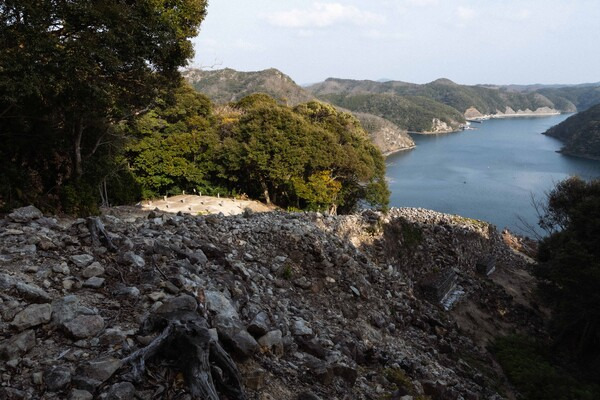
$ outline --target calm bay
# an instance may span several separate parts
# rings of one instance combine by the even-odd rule
[[[534,226],[537,221],[537,215],[532,203],[532,196],[538,200],[543,200],[546,193],[559,181],[574,174],[587,179],[600,176],[600,162],[562,155],[556,152],[563,145],[560,141],[540,134],[571,115],[522,118],[493,119],[471,125],[477,129],[437,136],[415,135],[416,149],[395,154],[387,158],[387,175],[391,192],[391,207],[421,207],[491,222],[501,229],[506,227],[517,233],[528,234],[519,218]]]

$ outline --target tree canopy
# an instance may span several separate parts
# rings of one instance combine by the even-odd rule
[[[359,122],[349,114],[339,112],[330,106],[315,101],[290,108],[263,94],[255,94],[214,110],[209,100],[189,87],[182,86],[171,101],[159,101],[159,105],[137,120],[134,130],[140,140],[131,144],[127,149],[126,156],[132,172],[143,188],[145,196],[150,197],[171,193],[196,190],[208,194],[243,194],[288,208],[346,212],[352,210],[362,199],[376,206],[387,206],[389,193],[384,178],[385,167],[382,155],[370,142]]]
[[[70,0],[35,1],[31,0],[6,0],[0,6],[0,129],[1,135],[0,157],[5,175],[0,183],[0,202],[8,204],[38,200],[43,197],[51,201],[64,193],[63,189],[75,184],[82,191],[86,185],[93,187],[108,174],[107,168],[98,168],[101,159],[111,152],[110,145],[118,142],[119,135],[118,124],[144,111],[163,90],[180,85],[179,69],[194,52],[189,39],[197,35],[199,26],[205,15],[206,0],[177,0],[168,2],[152,0]]]
[[[542,283],[539,288],[553,310],[553,326],[557,344],[570,353],[575,355],[577,360],[585,365],[592,364],[596,375],[600,364],[600,284],[600,179],[586,182],[578,178],[571,178],[559,183],[548,195],[548,202],[541,220],[541,226],[554,232],[541,242],[539,250],[539,265],[536,272]]]

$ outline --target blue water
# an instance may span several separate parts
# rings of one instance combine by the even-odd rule
[[[586,179],[600,177],[600,162],[562,155],[556,152],[562,145],[560,141],[540,134],[565,119],[570,115],[559,116],[487,120],[480,124],[471,124],[477,129],[439,136],[413,135],[417,146],[414,150],[394,154],[387,159],[387,175],[391,192],[391,206],[421,207],[483,220],[493,223],[501,229],[506,227],[518,233],[528,234],[519,216],[528,224],[537,225],[537,214],[531,203],[532,196],[543,201],[545,193],[559,181],[574,174]]]

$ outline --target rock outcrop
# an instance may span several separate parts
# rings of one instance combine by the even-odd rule
[[[526,260],[508,248],[494,227],[485,223],[421,209],[393,209],[386,214],[369,211],[356,215],[331,217],[315,213],[249,213],[227,217],[217,215],[199,216],[146,212],[142,218],[113,208],[96,221],[46,217],[36,212],[17,210],[0,221],[0,399],[120,399],[191,398],[191,394],[206,393],[207,398],[302,399],[333,399],[414,398],[423,394],[435,399],[500,399],[505,380],[485,346],[491,335],[522,327],[534,335],[540,328],[538,314],[528,306],[526,290],[510,279],[528,274]],[[419,283],[444,270],[453,277],[445,295],[433,298],[422,292]],[[477,261],[492,257],[497,270],[487,278],[476,272]],[[107,237],[100,242],[91,229],[101,221]],[[198,381],[211,382],[217,393],[202,392]],[[438,301],[448,294],[455,298],[449,306]],[[97,277],[102,284],[88,284]]]

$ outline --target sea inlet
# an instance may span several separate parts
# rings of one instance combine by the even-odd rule
[[[471,125],[477,129],[442,135],[412,135],[418,147],[412,150],[393,154],[387,158],[387,176],[391,193],[390,205],[396,207],[420,207],[482,220],[495,224],[499,229],[508,228],[514,232],[533,236],[526,226],[537,226],[538,217],[531,200],[544,201],[546,194],[558,182],[574,174],[585,179],[600,177],[600,161],[587,160],[557,153],[563,145],[560,141],[540,134],[552,126],[561,122],[570,115],[563,114],[554,116],[492,119]]]

